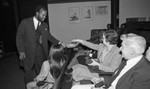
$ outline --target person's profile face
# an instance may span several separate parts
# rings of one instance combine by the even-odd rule
[[[42,22],[43,21],[44,21],[47,15],[47,11],[42,9],[38,12],[38,20]]]
[[[126,59],[129,59],[130,55],[130,54],[129,50],[130,52],[129,48],[130,49],[127,45],[126,47],[126,42],[129,42],[124,40],[123,40],[121,45],[120,50],[122,54],[122,57]]]
[[[103,35],[101,39],[104,45],[106,42],[104,34]]]
[[[106,38],[104,34],[103,33],[102,41],[104,45],[108,46],[109,44],[110,43],[106,41]]]

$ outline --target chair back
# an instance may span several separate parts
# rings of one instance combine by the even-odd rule
[[[102,41],[98,39],[101,39],[104,31],[106,31],[106,29],[92,29],[91,31],[91,35],[90,42],[92,42],[98,44],[102,42]]]
[[[52,89],[60,89],[64,80],[65,72],[67,68],[67,67],[71,61],[74,56],[75,52],[74,53],[73,49],[69,49],[68,53],[66,54],[68,54],[67,59],[67,60],[63,66],[62,65],[62,70],[60,75],[59,76],[56,80],[54,84]]]

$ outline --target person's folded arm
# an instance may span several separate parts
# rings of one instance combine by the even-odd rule
[[[24,38],[25,28],[24,23],[25,25],[25,21],[21,21],[20,26],[19,24],[18,30],[16,36],[16,44],[18,52],[24,52],[24,45],[26,45],[26,43],[24,43]]]

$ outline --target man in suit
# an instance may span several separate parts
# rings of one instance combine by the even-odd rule
[[[120,49],[121,49],[122,55],[126,60],[126,64],[120,72],[119,73],[119,69],[115,72],[111,79],[110,86],[108,89],[150,89],[150,63],[143,55],[144,52],[146,47],[146,41],[144,37],[134,34],[130,33],[128,34],[124,35],[123,34],[121,38],[122,42],[121,46],[122,45]],[[121,68],[120,66],[119,68]]]
[[[48,40],[53,43],[59,43],[59,42],[56,38],[51,35],[48,29],[48,26],[44,21],[46,17],[47,13],[46,7],[40,5],[36,7],[35,12],[35,16],[22,20],[18,28],[18,30],[16,36],[16,43],[19,55],[19,57],[23,65],[24,70],[25,74],[25,83],[26,83],[33,80],[34,77],[39,74],[41,67],[42,63],[47,59],[48,53]]]

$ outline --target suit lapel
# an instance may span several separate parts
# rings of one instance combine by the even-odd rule
[[[32,38],[34,38],[33,41],[34,39],[34,43],[35,41],[35,30],[33,19],[33,17],[31,17],[28,22],[30,24],[31,28],[30,33],[31,31],[31,34],[34,34],[34,35],[32,35]]]
[[[107,84],[111,85],[111,84],[116,78],[124,67],[126,63],[126,60],[122,60],[122,61],[119,67],[118,66],[118,70],[117,68],[116,70],[112,76],[110,82]]]
[[[117,89],[117,87],[119,87],[123,81],[135,71],[137,67],[141,66],[143,63],[145,59],[143,56],[142,59],[134,66],[123,75],[118,81],[117,85],[116,85],[116,89]]]
[[[30,25],[31,24],[33,31],[35,31],[34,20],[33,22],[33,18],[32,16],[29,20]]]

